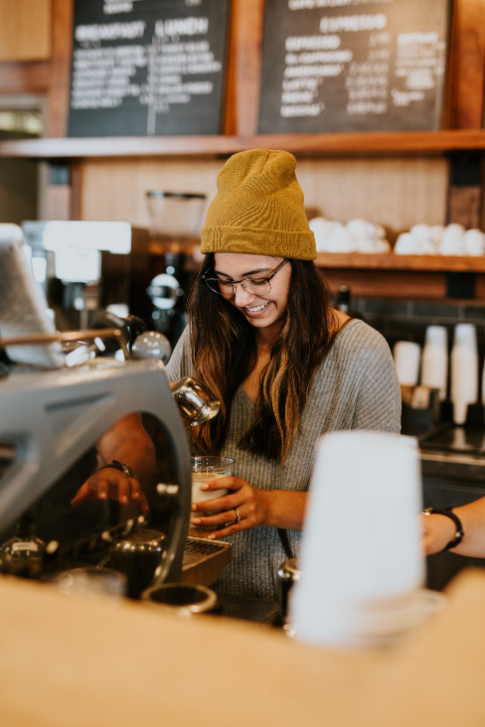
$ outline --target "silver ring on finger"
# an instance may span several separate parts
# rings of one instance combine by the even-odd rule
[[[242,518],[241,517],[238,508],[235,508],[236,517],[235,524],[238,524]]]

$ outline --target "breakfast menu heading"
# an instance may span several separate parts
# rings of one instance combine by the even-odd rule
[[[227,32],[230,0],[76,0],[75,13],[69,122],[69,136],[123,136],[203,134],[218,134],[221,130],[223,87]]]
[[[259,133],[306,133],[387,130],[429,130],[440,129],[449,31],[450,0],[267,0],[264,29],[262,81],[259,122]]]

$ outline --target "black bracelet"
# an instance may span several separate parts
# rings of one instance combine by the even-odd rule
[[[427,515],[434,514],[438,514],[443,515],[449,518],[454,522],[456,529],[455,538],[446,545],[440,552],[443,552],[457,547],[462,541],[465,533],[460,519],[449,509],[438,509],[431,507],[425,509],[423,514]]]
[[[123,473],[126,477],[131,478],[137,479],[131,467],[116,460],[113,460],[111,463],[104,466],[99,469],[98,472],[104,469],[110,468],[115,469]]]

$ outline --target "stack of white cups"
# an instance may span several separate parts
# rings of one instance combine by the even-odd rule
[[[439,397],[441,402],[446,399],[447,391],[448,365],[447,331],[445,327],[441,326],[429,326],[426,331],[425,343],[422,358],[421,385],[434,389],[439,389],[440,393]]]
[[[393,353],[394,361],[399,382],[401,386],[416,386],[418,382],[420,366],[421,350],[419,344],[413,342],[403,341],[398,341],[394,347]]]
[[[306,642],[329,647],[378,646],[391,643],[413,625],[413,613],[418,591],[423,582],[424,572],[419,515],[421,508],[421,493],[418,451],[415,440],[395,435],[372,432],[347,431],[328,434],[319,442],[305,526],[300,581],[295,585],[291,603],[290,618],[298,638]]]
[[[459,425],[464,424],[466,420],[468,404],[477,403],[478,393],[478,357],[476,333],[476,327],[471,324],[460,324],[455,327],[453,348],[451,354],[451,400],[453,404],[454,422]]]

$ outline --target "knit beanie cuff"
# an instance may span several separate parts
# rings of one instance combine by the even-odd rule
[[[316,256],[316,246],[313,231],[291,231],[251,228],[242,228],[230,226],[203,227],[201,237],[201,252],[205,254],[221,252],[251,254],[307,260],[314,260]]]

